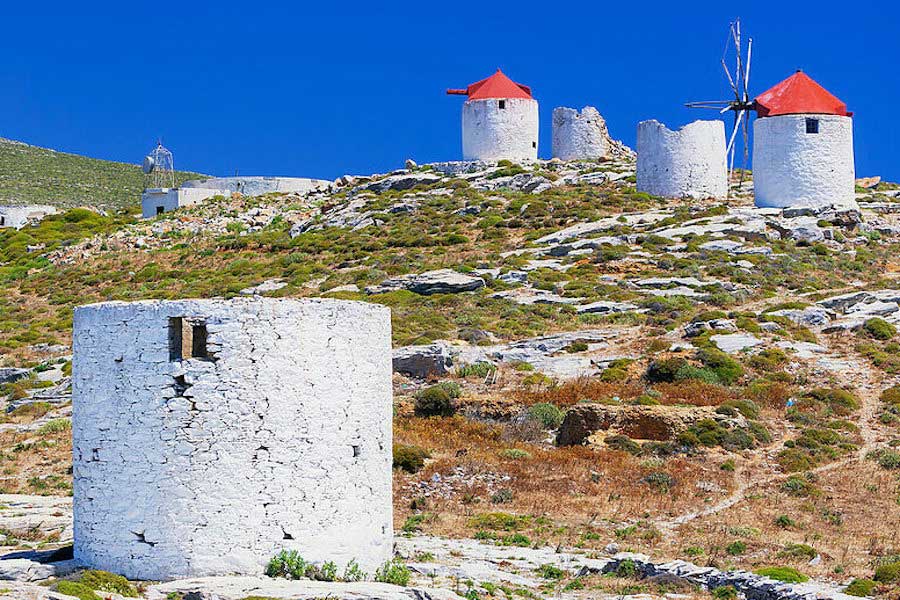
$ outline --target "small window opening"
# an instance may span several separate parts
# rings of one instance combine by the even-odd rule
[[[156,209],[156,215],[160,215],[164,213],[164,207],[162,206],[157,206]]]
[[[0,227],[5,226],[6,222],[6,220],[5,216],[0,216]]]
[[[207,339],[208,335],[205,321],[201,319],[178,317],[169,318],[169,353],[170,361],[186,360],[191,358],[200,359],[208,359]]]
[[[506,108],[506,104],[505,100],[499,100],[498,105],[499,103],[499,109],[504,109]]]
[[[536,148],[536,143],[534,140],[532,143],[532,147],[535,148]]]
[[[806,134],[815,134],[819,133],[819,119],[806,118]]]
[[[359,457],[361,452],[360,447],[359,445],[354,445],[352,446],[353,456],[354,458]]]

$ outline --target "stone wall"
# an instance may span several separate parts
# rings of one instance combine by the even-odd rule
[[[334,561],[341,567],[354,558],[369,573],[392,555],[391,414],[392,409],[390,316],[388,308],[356,301],[257,299],[113,302],[77,308],[74,320],[73,419],[75,558],[86,566],[113,571],[134,579],[162,580],[193,576],[260,573],[268,559],[280,549],[296,549],[309,561]]]
[[[753,174],[756,205],[760,207],[821,207],[830,206],[855,207],[855,176],[852,125],[851,117],[831,115],[801,114],[759,118],[754,123]],[[818,133],[807,133],[807,119],[815,121]]]
[[[54,214],[58,211],[55,207],[44,205],[23,205],[19,206],[0,206],[0,228],[10,227],[20,229],[30,223],[38,222],[46,216]]]
[[[148,218],[183,207],[193,206],[203,201],[218,195],[225,196],[230,196],[230,191],[222,189],[198,188],[186,188],[152,188],[144,190],[141,197],[142,213],[142,218]]]
[[[469,100],[463,104],[462,114],[463,160],[472,160],[495,161],[505,159],[514,161],[519,160],[535,160],[537,156],[539,121],[537,100],[523,98],[493,99]]]
[[[724,199],[727,195],[727,178],[725,130],[723,121],[695,121],[674,132],[658,121],[650,120],[638,123],[637,140],[637,190],[655,195],[676,198],[705,198],[710,197]]]
[[[593,159],[606,157],[610,153],[611,145],[608,131],[605,121],[595,107],[586,106],[580,112],[576,109],[564,107],[558,107],[554,109],[552,117],[552,157],[564,160],[570,160]]]
[[[290,177],[272,177],[252,176],[250,177],[226,177],[188,181],[182,184],[182,188],[210,188],[218,190],[224,190],[232,193],[237,192],[247,196],[255,196],[273,192],[286,193],[305,193],[326,188],[333,183],[329,181],[317,179]]]

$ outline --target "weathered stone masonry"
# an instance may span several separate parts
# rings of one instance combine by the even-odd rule
[[[370,573],[392,553],[391,473],[391,366],[389,309],[375,305],[332,300],[257,299],[115,302],[80,307],[75,313],[73,383],[74,492],[75,557],[85,565],[117,572],[130,578],[163,580],[177,577],[260,572],[269,558],[281,548],[296,549],[309,561],[334,560],[340,567],[355,558]]]

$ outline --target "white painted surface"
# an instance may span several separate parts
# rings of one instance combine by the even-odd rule
[[[463,153],[464,160],[474,160],[495,161],[504,159],[511,160],[535,160],[537,156],[538,132],[539,127],[538,104],[536,100],[523,98],[492,99],[469,100],[464,103],[462,111]],[[499,108],[501,101],[506,108]]]
[[[727,195],[727,172],[725,152],[726,145],[724,123],[720,121],[695,121],[676,131],[671,130],[655,119],[638,123],[637,140],[637,190],[655,195],[676,198],[705,198],[710,197],[724,199]]]
[[[853,145],[852,118],[844,116],[813,114],[800,114],[759,118],[754,122],[753,173],[756,206],[762,207],[793,207],[798,206],[821,207],[833,205],[855,207],[855,175]],[[819,133],[806,133],[806,118],[819,120]]]
[[[0,206],[0,228],[11,227],[11,228],[20,229],[30,223],[38,222],[46,216],[58,213],[54,206],[40,205],[23,205],[21,206]]]
[[[231,192],[223,189],[195,188],[181,187],[183,188],[151,188],[144,190],[141,197],[142,211],[143,218],[150,218],[164,212],[170,212],[178,208],[192,206],[217,195],[230,196]]]
[[[327,188],[332,182],[324,180],[306,178],[286,177],[269,177],[253,176],[251,177],[227,177],[188,181],[182,184],[182,188],[209,188],[241,193],[246,196],[255,196],[272,192],[289,193],[305,193],[316,190]]]
[[[166,580],[178,577],[261,573],[268,559],[280,549],[296,549],[309,561],[334,561],[341,567],[353,558],[369,573],[392,555],[391,463],[391,353],[389,308],[358,301],[257,299],[120,302],[103,303],[77,308],[74,320],[73,405],[74,513],[75,558],[87,566],[113,571],[134,579]],[[206,320],[209,350],[216,360],[170,360],[169,318],[194,316]]]
[[[604,157],[609,153],[610,147],[609,135],[605,121],[595,107],[586,106],[580,112],[576,109],[564,107],[558,107],[554,109],[552,117],[552,157],[564,160],[575,160],[600,158]]]

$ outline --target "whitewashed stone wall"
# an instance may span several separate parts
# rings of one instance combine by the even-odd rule
[[[535,160],[537,156],[539,121],[537,100],[523,98],[493,99],[468,100],[463,105],[462,114],[463,156],[464,160],[498,161],[503,159],[512,160]],[[501,101],[505,108],[500,108]]]
[[[34,223],[40,221],[46,216],[57,213],[57,208],[46,205],[18,205],[16,206],[0,206],[0,228],[10,227],[20,229],[30,223]]]
[[[248,196],[254,196],[273,192],[288,193],[305,193],[326,188],[333,183],[326,180],[292,177],[275,177],[251,176],[249,177],[221,177],[204,180],[195,180],[184,182],[181,188],[209,188],[231,192],[238,192]]]
[[[271,556],[281,549],[296,549],[309,561],[334,561],[341,567],[353,558],[369,573],[392,555],[391,416],[392,407],[390,317],[388,308],[357,301],[258,299],[118,302],[76,308],[74,323],[73,416],[75,558],[83,564],[139,579],[164,580],[178,577],[259,573]],[[171,359],[170,318],[197,318],[206,321],[208,358]]]
[[[199,188],[183,188],[151,188],[144,190],[141,197],[142,213],[142,218],[150,218],[159,214],[172,211],[178,208],[192,206],[217,195],[230,196],[231,192],[223,189]]]
[[[609,154],[611,146],[607,126],[605,121],[595,107],[586,106],[580,112],[576,109],[564,107],[558,107],[554,109],[552,117],[552,157],[564,160],[576,160],[602,158]]]
[[[844,116],[812,114],[799,114],[759,118],[754,122],[753,175],[756,205],[760,207],[821,207],[833,205],[855,207],[855,174],[853,145],[852,118]],[[806,119],[818,120],[818,133],[807,133]]]
[[[659,196],[677,198],[726,198],[728,189],[727,176],[725,130],[723,121],[695,121],[676,131],[671,130],[655,119],[638,123],[637,140],[637,190]]]

